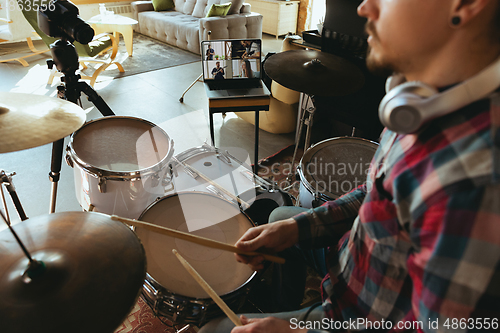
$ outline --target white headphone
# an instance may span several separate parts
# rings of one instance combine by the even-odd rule
[[[387,93],[380,103],[379,110],[379,117],[383,125],[393,131],[403,134],[415,133],[424,123],[432,119],[445,115],[461,108],[475,101],[482,99],[500,87],[500,57],[486,68],[471,78],[441,93],[434,88],[421,82],[405,82],[405,78],[400,75],[393,76],[388,79],[386,85],[386,89]]]

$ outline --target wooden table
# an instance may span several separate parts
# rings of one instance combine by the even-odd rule
[[[118,33],[122,34],[128,54],[132,57],[133,49],[133,30],[132,26],[138,23],[138,21],[134,19],[127,17],[115,14],[106,16],[103,19],[100,14],[93,17],[87,22],[91,24],[94,30],[96,35],[102,33],[109,32],[113,32],[114,38],[119,38]]]
[[[270,97],[268,94],[268,96],[250,97],[246,97],[214,99],[209,98],[209,109],[210,131],[212,145],[215,146],[213,114],[217,113],[251,111],[255,111],[255,137],[254,160],[254,166],[253,171],[256,175],[258,171],[258,157],[259,135],[259,111],[269,111]],[[205,84],[205,88],[208,89],[208,88]]]

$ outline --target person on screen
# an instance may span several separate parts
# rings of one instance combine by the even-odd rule
[[[216,67],[213,68],[211,73],[213,78],[216,80],[220,79],[224,79],[224,75],[225,73],[223,68],[221,66],[220,68],[220,63],[218,60],[216,63]]]
[[[251,64],[249,60],[246,59],[241,61],[242,75],[242,77],[247,78],[254,78],[254,76],[253,72],[251,68]]]
[[[242,56],[242,59],[255,59],[260,58],[261,54],[260,53],[258,44],[256,42],[246,40],[248,41],[241,41],[241,44],[245,47],[245,51]]]
[[[214,49],[211,46],[211,44],[209,44],[206,52],[206,60],[213,60],[213,57],[215,53]]]

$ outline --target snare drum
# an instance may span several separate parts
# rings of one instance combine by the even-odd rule
[[[143,243],[146,253],[148,273],[143,288],[144,298],[156,314],[167,318],[175,324],[193,324],[199,327],[209,320],[222,314],[219,308],[186,270],[172,253],[174,248],[184,257],[230,307],[236,310],[243,301],[248,289],[248,285],[256,274],[247,266],[236,262],[233,253],[206,247],[137,227],[135,231]],[[239,211],[237,206],[213,194],[197,192],[184,192],[161,198],[146,209],[140,217],[141,220],[230,244],[234,244],[253,224],[247,216]]]
[[[320,205],[327,201],[333,200],[363,184],[366,181],[371,161],[378,147],[377,143],[365,139],[353,137],[340,137],[325,140],[318,143],[306,150],[297,168],[300,178],[299,201],[301,206],[307,208],[312,208]]]
[[[74,168],[75,188],[77,199],[84,210],[91,210],[108,214],[114,214],[130,218],[138,218],[145,208],[157,198],[164,196],[166,166],[171,158],[173,151],[173,142],[164,131],[152,123],[143,119],[130,117],[110,116],[90,121],[72,135],[67,149],[66,160],[69,165]]]

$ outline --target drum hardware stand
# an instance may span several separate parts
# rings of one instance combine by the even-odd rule
[[[12,181],[12,178],[16,173],[7,174],[4,170],[0,170],[0,186],[4,184],[11,197],[12,201],[19,216],[22,222],[28,218],[25,213],[18,196],[16,192],[15,187]],[[5,211],[6,216],[5,220],[8,225],[10,225],[10,219],[4,195],[3,188],[0,187],[0,190]]]
[[[187,92],[198,82],[201,82],[201,79],[203,75],[203,71],[196,80],[191,83],[188,87],[182,94],[179,100],[180,103],[183,103],[184,97]],[[208,36],[208,40],[210,40],[211,31],[209,31],[207,32]],[[202,50],[201,50],[202,52],[204,51]]]
[[[32,279],[37,277],[41,275],[46,271],[46,267],[43,261],[34,260],[11,225],[7,220],[2,211],[0,209],[0,216],[4,221],[7,225],[10,231],[21,248],[23,252],[29,261],[28,266],[26,270],[23,274],[23,279],[25,283],[30,283]]]
[[[103,116],[110,116],[115,115],[99,94],[88,84],[80,80],[81,76],[75,72],[79,67],[78,55],[75,48],[68,38],[63,38],[50,45],[51,52],[53,59],[47,61],[47,67],[51,70],[55,64],[59,72],[63,73],[61,80],[62,84],[57,87],[58,92],[57,94],[59,98],[69,101],[81,106],[80,96],[82,92],[89,97],[87,99],[93,103]],[[51,170],[49,174],[49,180],[52,182],[50,206],[49,213],[54,213],[56,204],[57,188],[60,175],[64,145],[64,138],[53,143],[51,165]]]
[[[314,105],[314,95],[305,94],[307,97],[304,104],[303,102],[301,107],[302,111],[303,109],[299,125],[299,127],[296,139],[294,152],[291,164],[292,170],[288,176],[287,175],[287,179],[290,183],[295,173],[293,171],[297,169],[294,166],[298,149],[300,143],[303,127],[305,124],[307,127],[305,140],[304,147],[304,151],[309,148],[311,135],[311,130],[313,123],[314,114],[317,108]],[[313,105],[307,108],[309,101],[311,101],[312,104]],[[286,189],[291,188],[292,184]]]

